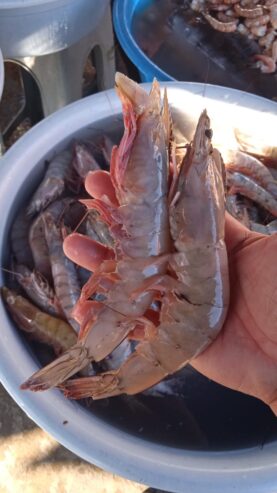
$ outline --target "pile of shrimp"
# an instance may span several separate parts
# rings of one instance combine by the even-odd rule
[[[90,276],[90,272],[78,267],[65,256],[63,250],[63,239],[72,231],[77,230],[104,244],[109,248],[113,248],[113,242],[106,225],[95,211],[86,212],[86,207],[78,200],[87,196],[83,183],[86,174],[109,164],[112,142],[106,136],[93,146],[91,142],[74,141],[69,148],[55,155],[47,164],[47,169],[42,181],[27,205],[18,215],[11,228],[10,241],[12,254],[9,269],[3,269],[9,273],[7,285],[2,288],[2,295],[12,316],[19,327],[35,340],[45,343],[52,347],[57,355],[69,348],[77,341],[79,325],[70,313],[80,297],[82,287]]]
[[[277,233],[277,159],[271,153],[270,147],[268,150],[269,155],[264,154],[264,150],[253,149],[254,154],[249,154],[243,150],[249,148],[246,137],[237,130],[237,137],[240,148],[235,150],[222,151],[223,158],[226,166],[227,184],[226,208],[229,213],[251,230],[268,235]]]
[[[201,13],[209,24],[216,30],[226,33],[240,33],[248,38],[257,42],[260,52],[255,55],[256,62],[255,67],[260,69],[264,73],[273,73],[276,71],[277,53],[277,37],[276,33],[277,25],[277,0],[191,0],[191,8],[197,12]]]
[[[39,391],[58,386],[69,398],[79,399],[87,397],[98,399],[124,394],[136,394],[152,387],[187,364],[213,341],[223,326],[229,303],[228,261],[224,239],[225,206],[238,219],[252,229],[259,228],[267,235],[277,230],[277,183],[272,175],[276,170],[265,165],[277,163],[272,149],[260,150],[264,162],[246,152],[249,146],[246,137],[237,133],[240,150],[224,152],[223,156],[212,146],[212,130],[209,117],[205,109],[200,116],[192,140],[186,147],[183,158],[179,160],[179,150],[174,138],[174,127],[166,92],[162,99],[159,84],[155,80],[149,94],[137,84],[120,73],[116,74],[116,89],[123,108],[124,133],[118,146],[114,146],[107,136],[103,136],[99,145],[78,142],[52,159],[44,178],[27,207],[16,220],[11,231],[13,282],[18,283],[14,288],[2,287],[2,295],[17,326],[36,339],[53,347],[58,358],[28,378],[20,388]],[[93,274],[80,268],[64,256],[62,245],[64,237],[75,230],[89,236],[109,253]],[[110,168],[110,176],[116,198],[112,200],[105,195],[96,199],[88,198],[82,183],[87,173],[102,168],[105,162]]]

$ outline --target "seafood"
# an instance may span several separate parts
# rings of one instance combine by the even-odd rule
[[[277,217],[277,200],[267,191],[250,178],[240,173],[236,172],[227,172],[227,183],[230,188],[230,194],[239,193],[245,196],[258,203],[267,210],[274,216]]]
[[[64,193],[66,179],[68,172],[69,166],[72,160],[72,155],[70,151],[66,150],[56,155],[50,162],[48,168],[42,181],[32,198],[27,210],[28,215],[32,215],[39,212]]]
[[[19,214],[15,220],[11,229],[11,236],[10,234],[11,242],[11,246],[13,254],[15,258],[18,263],[23,263],[30,268],[34,267],[33,266],[33,258],[32,253],[28,239],[28,233],[30,226],[30,218],[27,217],[25,210]]]
[[[234,6],[234,10],[236,14],[237,14],[241,17],[250,18],[254,18],[259,17],[263,15],[263,8],[260,6],[258,6],[254,8],[244,8],[238,3],[237,2]]]
[[[257,60],[256,67],[260,69],[262,73],[271,73],[275,72],[276,68],[276,63],[272,58],[272,57],[265,55],[261,55],[257,54],[259,55],[255,55],[255,59]],[[260,36],[264,36],[264,32],[263,34]]]
[[[75,264],[68,259],[63,252],[63,238],[61,232],[56,223],[55,217],[49,211],[43,213],[43,218],[45,230],[45,238],[47,243],[49,254],[52,276],[56,295],[60,305],[68,321],[77,332],[79,331],[79,326],[73,318],[71,313],[80,296],[81,292]]]
[[[229,284],[227,255],[224,239],[224,203],[225,199],[224,180],[224,171],[218,151],[212,149],[210,122],[205,110],[200,117],[193,141],[188,150],[180,171],[176,194],[170,205],[170,229],[176,252],[171,254],[169,262],[171,275],[157,275],[148,283],[148,288],[164,292],[160,316],[160,325],[152,331],[145,330],[145,340],[136,346],[135,350],[119,369],[101,374],[97,376],[66,381],[61,387],[67,397],[76,398],[91,397],[98,399],[118,395],[123,393],[134,394],[142,391],[156,384],[168,375],[174,373],[183,367],[198,354],[216,337],[224,322],[228,308],[229,296]]]
[[[63,313],[60,306],[56,296],[53,290],[47,281],[39,272],[35,271],[30,271],[28,267],[18,264],[20,265],[16,265],[14,270],[17,275],[17,280],[31,300],[40,308],[47,313],[54,316],[59,317],[63,317]]]
[[[227,33],[236,31],[238,23],[238,20],[234,20],[227,22],[222,22],[218,20],[212,16],[208,14],[203,14],[205,18],[213,28],[219,31]]]
[[[111,139],[107,136],[103,136],[100,146],[106,163],[109,167],[110,165],[111,157],[112,153],[112,149],[114,146],[114,144]]]
[[[20,328],[38,341],[43,342],[53,347],[56,354],[60,354],[69,348],[76,342],[77,336],[72,327],[64,321],[49,315],[41,311],[26,299],[6,287],[2,287],[1,290],[2,296],[13,318]]]
[[[269,235],[276,233],[277,233],[277,220],[273,220],[273,221],[267,224],[268,225],[263,225],[259,223],[253,222],[255,221],[250,221],[250,229],[257,232],[264,234]]]
[[[223,155],[224,161],[228,170],[233,171],[237,171],[242,173],[248,176],[254,180],[263,187],[277,199],[277,182],[272,176],[269,170],[259,160],[254,157],[240,151],[229,150]]]
[[[269,167],[268,168],[268,169],[271,174],[276,181],[277,179],[277,169],[276,169]]]
[[[111,177],[114,185],[119,206],[98,199],[89,201],[88,205],[102,213],[111,226],[110,230],[116,242],[116,259],[103,262],[98,270],[82,290],[82,296],[77,308],[96,291],[101,293],[101,286],[105,288],[104,293],[106,297],[105,303],[91,301],[83,319],[82,328],[77,344],[59,358],[29,378],[21,387],[22,389],[43,390],[57,385],[82,369],[91,361],[99,361],[106,357],[127,335],[139,322],[144,325],[152,325],[142,316],[153,301],[154,292],[144,290],[130,301],[130,293],[140,290],[154,276],[165,274],[170,243],[167,196],[168,170],[168,136],[166,130],[168,126],[164,115],[168,114],[165,108],[168,103],[165,95],[163,109],[158,82],[154,81],[149,95],[137,84],[121,74],[116,74],[116,84],[118,93],[122,101],[125,130],[123,137],[118,148],[114,148],[111,163]]]
[[[73,166],[76,171],[80,177],[84,180],[89,171],[100,169],[100,167],[93,155],[88,146],[83,143],[79,142],[80,143],[75,143],[74,148],[74,152],[75,156],[73,160]]]
[[[225,33],[237,32],[244,36],[257,42],[257,51],[254,57],[257,61],[254,65],[255,68],[259,68],[261,72],[270,74],[276,72],[277,52],[277,37],[276,33],[277,23],[277,2],[269,3],[265,0],[257,1],[259,0],[201,0],[203,1],[192,0],[190,3],[191,9],[201,13],[208,23],[216,30]]]
[[[43,217],[41,213],[34,220],[29,230],[29,243],[32,253],[36,270],[45,278],[49,281],[52,280],[51,275],[51,269],[48,248],[47,243],[45,237],[45,231]],[[23,261],[20,263],[24,263]]]
[[[248,211],[246,206],[242,201],[238,200],[238,196],[234,194],[228,194],[226,198],[226,208],[229,213],[247,227],[249,227],[249,218]]]
[[[94,231],[96,235],[96,240],[100,241],[102,244],[106,245],[111,248],[114,246],[114,242],[107,225],[104,221],[102,221],[97,211],[93,210],[89,212],[86,222],[86,225],[87,229],[90,228],[90,231]]]

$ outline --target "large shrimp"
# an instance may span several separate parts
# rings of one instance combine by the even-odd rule
[[[96,399],[114,396],[122,393],[133,394],[140,392],[154,385],[168,375],[177,371],[208,346],[219,332],[224,322],[228,306],[229,296],[228,264],[224,236],[224,169],[219,153],[212,149],[210,123],[205,110],[200,117],[193,141],[182,164],[179,176],[176,194],[170,206],[170,228],[176,251],[172,253],[169,262],[170,267],[168,276],[158,275],[146,283],[149,289],[155,289],[165,292],[160,317],[160,324],[155,331],[145,331],[145,340],[137,345],[136,349],[118,370],[107,372],[91,378],[70,380],[62,385],[67,396],[74,398],[92,397]]]
[[[114,149],[111,164],[111,176],[116,192],[119,207],[97,200],[92,203],[92,207],[98,204],[98,208],[117,220],[112,232],[116,240],[116,259],[103,262],[100,269],[83,289],[83,295],[89,298],[93,292],[93,284],[98,289],[102,282],[110,285],[104,303],[93,301],[85,302],[88,309],[78,343],[58,359],[28,379],[21,387],[33,390],[44,390],[57,385],[86,366],[91,361],[100,361],[113,351],[135,326],[138,319],[142,323],[148,323],[142,317],[153,300],[153,292],[143,290],[135,299],[130,300],[130,293],[140,288],[147,279],[155,274],[164,274],[167,266],[167,257],[170,247],[167,195],[168,171],[168,133],[165,118],[169,111],[162,111],[159,85],[155,80],[149,95],[140,86],[121,74],[116,74],[116,85],[123,104],[125,131],[119,147]],[[165,107],[168,104],[165,98]]]

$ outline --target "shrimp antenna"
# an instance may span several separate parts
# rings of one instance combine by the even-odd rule
[[[210,60],[208,57],[208,63],[206,73],[204,84],[203,92],[202,96],[204,100],[206,96],[206,90],[209,78],[210,70]]]
[[[1,267],[1,270],[10,274],[15,275],[13,276],[23,277],[23,275],[22,274],[8,269],[3,267]]]
[[[87,217],[89,213],[89,210],[87,210],[84,215],[79,222],[72,232],[73,233],[75,233],[79,228],[84,221]]]

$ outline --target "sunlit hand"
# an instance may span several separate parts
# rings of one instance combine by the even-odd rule
[[[191,362],[194,368],[209,378],[228,387],[256,397],[262,400],[270,406],[273,412],[277,415],[277,234],[266,236],[250,231],[226,213],[226,242],[229,260],[231,298],[228,314],[223,328],[216,339],[207,349]],[[78,234],[72,234],[65,239],[64,248],[65,254],[78,264],[92,271],[99,265],[104,258],[110,258],[113,254],[108,248],[96,244],[93,240]],[[99,198],[104,194],[108,196],[112,202],[117,203],[108,172],[98,171],[89,174],[86,180],[86,189],[95,198]]]

